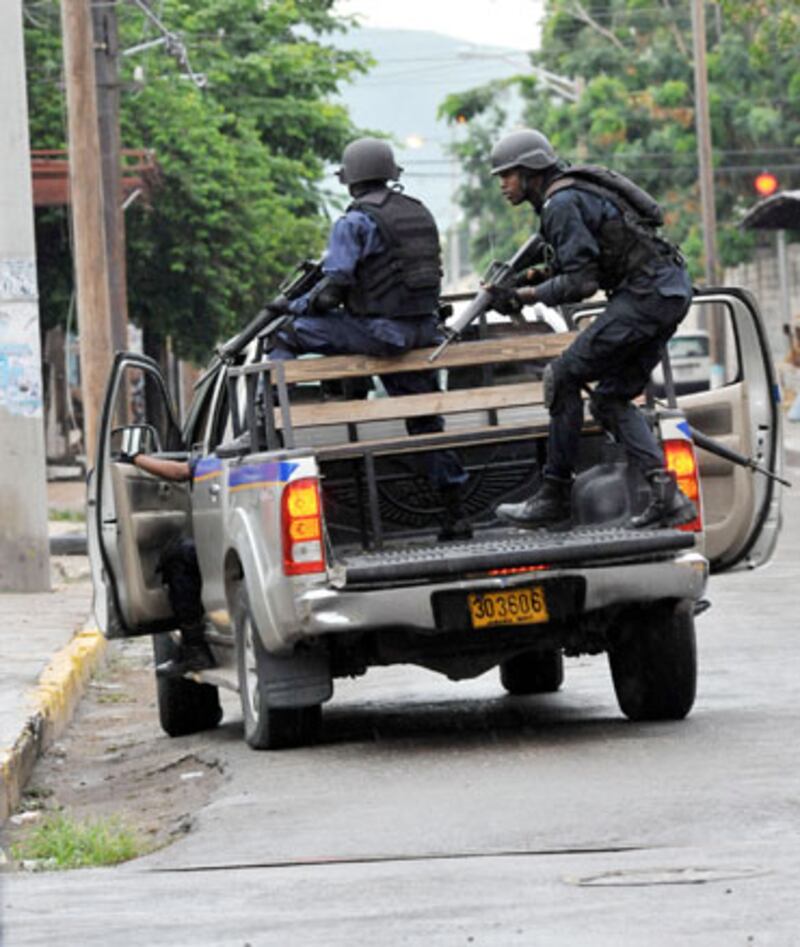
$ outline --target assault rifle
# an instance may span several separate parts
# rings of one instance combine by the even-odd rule
[[[788,487],[793,486],[790,482],[764,467],[754,460],[727,447],[715,441],[706,435],[690,426],[689,433],[693,441],[697,446],[726,460],[737,465],[750,469]]]
[[[493,288],[508,290],[515,288],[518,276],[526,269],[545,262],[547,244],[538,232],[530,238],[507,262],[494,261],[488,269],[484,279],[484,284],[472,301],[451,325],[444,328],[445,339],[429,357],[430,362],[436,361],[449,344],[457,338],[469,324],[489,310],[493,308]]]
[[[321,261],[303,260],[295,269],[279,288],[279,294],[264,306],[248,325],[235,336],[216,350],[217,356],[223,361],[230,361],[251,341],[259,335],[271,336],[293,318],[289,310],[289,303],[310,291],[322,277]]]

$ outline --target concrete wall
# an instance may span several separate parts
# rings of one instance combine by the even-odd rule
[[[784,319],[780,293],[777,253],[774,246],[759,248],[753,262],[726,269],[723,281],[725,285],[740,286],[749,290],[756,296],[766,323],[770,344],[776,360],[782,360],[788,352],[788,341],[782,329]],[[795,243],[787,245],[788,267],[788,281],[790,290],[791,312],[794,320],[800,320],[800,244]]]

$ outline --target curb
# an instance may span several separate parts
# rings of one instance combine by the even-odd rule
[[[106,640],[98,629],[87,629],[76,633],[68,645],[56,654],[42,673],[36,687],[31,693],[31,711],[21,733],[10,750],[0,750],[0,826],[16,808],[37,757],[61,735],[70,721],[92,673],[102,660],[106,649]]]

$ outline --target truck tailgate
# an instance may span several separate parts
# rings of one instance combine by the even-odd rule
[[[482,533],[479,539],[444,544],[428,543],[410,543],[372,551],[338,555],[334,565],[334,584],[339,587],[393,583],[393,581],[432,580],[491,570],[538,565],[566,564],[577,566],[617,559],[665,556],[694,545],[695,534],[671,529],[633,530],[622,527],[584,527],[564,532],[553,532],[542,529],[530,531],[504,529]]]

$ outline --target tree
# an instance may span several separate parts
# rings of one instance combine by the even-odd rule
[[[566,101],[533,75],[518,76],[516,84],[524,100],[523,123],[546,130],[557,150],[568,159],[608,164],[632,176],[664,204],[667,233],[681,244],[696,275],[702,272],[702,241],[698,193],[690,19],[688,4],[665,0],[593,0],[591,6],[578,0],[547,0],[540,50],[531,55],[534,66],[577,79],[584,88],[577,102]],[[800,35],[800,1],[794,0],[727,0],[719,5],[708,3],[710,24],[708,65],[720,255],[725,264],[735,263],[748,254],[755,238],[738,230],[736,223],[755,198],[751,181],[762,167],[778,171],[782,187],[800,186],[800,68],[795,53]],[[504,126],[502,111],[493,97],[469,126],[469,135],[459,152],[471,176],[460,197],[466,212],[478,221],[474,246],[477,263],[484,266],[489,233],[499,238],[519,227],[519,215],[490,201],[483,211],[480,194],[488,191],[488,150]],[[443,104],[442,113],[451,118],[459,109],[461,96],[453,95]],[[480,101],[479,91],[471,90],[462,96],[471,101]]]
[[[354,129],[345,108],[333,98],[342,83],[369,64],[365,56],[336,48],[324,39],[350,23],[332,14],[332,0],[166,0],[158,6],[158,21],[169,29],[170,41],[121,59],[123,144],[153,149],[159,171],[147,202],[139,202],[126,213],[129,308],[132,320],[158,339],[171,335],[178,355],[204,360],[214,345],[248,321],[298,259],[319,252],[326,228],[321,183],[326,162],[336,160]],[[57,0],[25,0],[32,146],[64,147],[63,105],[59,81],[61,63]],[[36,216],[44,326],[63,319],[71,287],[68,232],[63,213],[51,211]],[[163,35],[142,0],[118,6],[122,48],[136,47]],[[206,77],[202,88],[193,82],[185,65],[188,58],[192,74]]]

